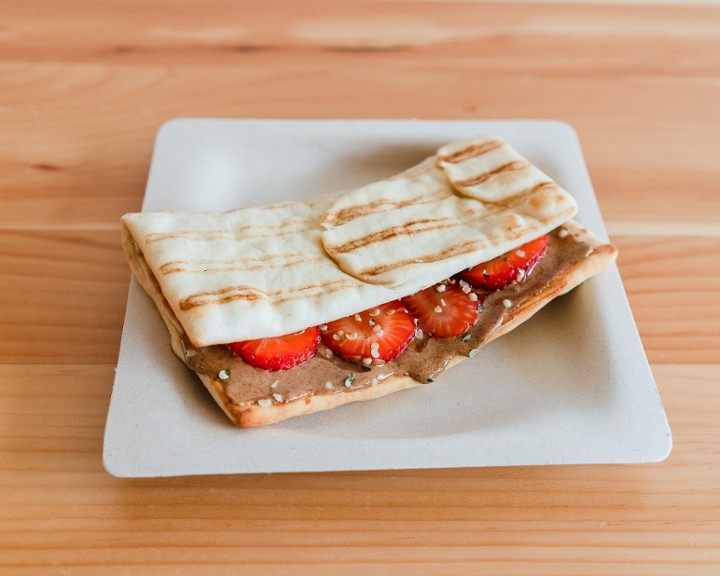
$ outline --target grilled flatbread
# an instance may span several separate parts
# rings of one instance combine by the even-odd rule
[[[361,188],[302,202],[290,202],[226,212],[164,212],[127,214],[122,218],[123,246],[136,277],[155,302],[170,332],[173,350],[197,374],[232,421],[239,426],[257,426],[359,400],[370,399],[427,382],[481,346],[523,322],[553,298],[563,294],[608,265],[615,258],[616,250],[570,220],[578,208],[573,197],[499,138],[489,135],[441,147],[434,156],[393,177]],[[335,357],[321,346],[318,356],[290,370],[271,372],[248,366],[229,352],[226,343],[286,335],[398,299],[448,279],[461,270],[492,259],[544,234],[550,234],[550,248],[531,276],[486,297],[481,320],[463,340],[416,339],[398,360],[378,366],[354,366]]]

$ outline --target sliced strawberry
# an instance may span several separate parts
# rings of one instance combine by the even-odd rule
[[[492,291],[503,288],[516,280],[522,280],[528,276],[537,263],[547,251],[548,241],[548,236],[544,235],[502,255],[494,259],[464,271],[459,276],[476,288]]]
[[[476,323],[478,316],[478,298],[468,287],[466,292],[459,284],[443,282],[407,297],[402,300],[408,310],[418,321],[418,326],[425,334],[440,338],[460,336]]]
[[[414,320],[399,301],[394,301],[329,323],[322,327],[321,337],[324,344],[344,359],[365,365],[385,363],[398,356],[406,347],[413,338],[416,328]]]
[[[228,345],[234,355],[241,357],[247,363],[255,367],[271,371],[286,370],[294,367],[314,356],[317,350],[320,338],[320,333],[318,327],[312,327],[299,332],[279,337],[258,339],[232,343]]]

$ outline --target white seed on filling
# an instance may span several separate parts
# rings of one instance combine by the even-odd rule
[[[476,301],[478,300],[478,296],[476,293],[472,292],[468,294],[468,298],[469,297],[471,301]]]
[[[367,365],[373,364],[372,363],[372,358],[366,357],[364,358],[362,358],[362,364]]]
[[[372,332],[375,333],[376,333],[382,330],[382,326],[380,325],[376,325],[372,328]]]
[[[470,358],[472,358],[476,356],[479,352],[479,349],[477,348],[470,350],[469,354],[468,354]]]
[[[334,333],[333,336],[333,340],[334,340],[338,341],[342,339],[338,333]]]
[[[504,299],[502,302],[502,304],[505,308],[509,308],[512,306],[512,302],[508,299]]]
[[[388,310],[387,309],[386,314],[387,316],[391,316],[395,314],[396,310],[392,308]]]
[[[446,291],[446,285],[444,284],[437,284],[435,288],[437,292],[441,293]]]
[[[362,318],[359,313],[358,315],[357,312],[354,316],[354,318],[357,322],[361,322],[362,320]]]
[[[320,330],[324,332],[325,330],[326,332],[328,328],[327,324],[324,324],[320,325]]]
[[[346,337],[349,340],[355,340],[358,338],[358,334],[357,333],[353,333],[351,334],[347,334]]]
[[[272,395],[274,399],[278,402],[282,402],[283,400],[283,396],[278,393],[273,393]]]
[[[423,339],[424,335],[424,334],[422,330],[423,329],[417,328],[415,334],[415,338],[418,339]]]
[[[370,353],[372,358],[376,358],[375,359],[379,358],[379,353],[377,349],[372,349]]]
[[[334,384],[330,381],[327,381],[325,384],[325,388],[330,390],[334,388]]]
[[[525,257],[525,253],[524,250],[520,249],[519,248],[516,252],[517,256],[521,257],[521,258]]]
[[[446,301],[442,298],[440,299],[441,305],[441,306],[446,307],[447,305]]]
[[[378,342],[375,342],[371,343],[371,350],[378,350],[380,345]]]
[[[259,406],[263,407],[267,407],[272,405],[272,401],[268,398],[263,398],[257,401],[257,402]]]
[[[230,375],[230,371],[226,369],[222,369],[218,374],[218,378],[221,380],[225,380],[229,379]]]
[[[350,388],[352,385],[354,377],[353,376],[349,376],[349,377],[345,379],[344,384],[345,387]]]
[[[377,337],[382,337],[384,334],[384,332],[381,328],[379,331],[378,329],[375,333]]]
[[[435,312],[437,313],[441,313],[442,311],[442,307],[440,306],[436,306],[434,309]]]
[[[565,228],[561,228],[563,229],[560,229],[559,233],[558,233],[560,238],[564,238],[568,236],[569,232]]]
[[[375,317],[373,316],[378,316],[380,313],[381,312],[379,308],[376,308],[370,312],[369,313],[370,316]]]
[[[275,380],[271,385],[271,388],[277,388],[279,384],[279,380]]]

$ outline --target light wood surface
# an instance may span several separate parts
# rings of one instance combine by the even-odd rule
[[[595,3],[284,0],[264,3],[218,0],[177,2],[8,0],[0,8],[0,575],[60,574],[315,574],[712,575],[720,573],[720,164],[720,9],[717,2],[603,2]],[[674,434],[674,451],[665,462],[651,465],[513,468],[124,480],[111,477],[101,468],[102,435],[114,373],[130,275],[119,246],[118,216],[140,207],[155,133],[162,121],[181,116],[309,118],[559,118],[577,128],[608,229],[620,249],[619,266]]]

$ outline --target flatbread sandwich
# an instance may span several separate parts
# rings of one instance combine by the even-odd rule
[[[618,251],[573,221],[578,206],[570,194],[496,135],[485,135],[441,146],[434,155],[395,176],[359,188],[310,199],[218,212],[135,212],[122,217],[123,247],[135,276],[156,305],[170,333],[172,350],[197,375],[232,422],[240,427],[260,426],[433,382],[440,374],[484,345],[521,324],[549,302],[599,272],[614,260]]]

